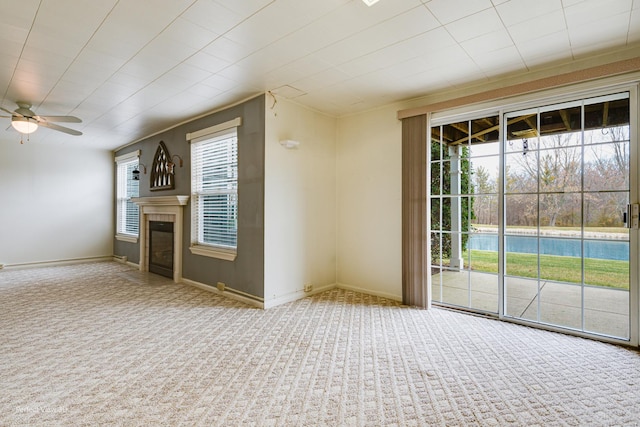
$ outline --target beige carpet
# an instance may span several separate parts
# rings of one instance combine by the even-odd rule
[[[97,263],[88,265],[0,271],[0,425],[186,425],[349,426],[484,425],[638,425],[640,418],[640,354],[625,348],[438,309],[427,311],[409,308],[384,299],[337,289],[264,311],[185,285],[177,285],[157,276],[142,274],[118,263]]]

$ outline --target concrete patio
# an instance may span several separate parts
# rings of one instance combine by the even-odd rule
[[[506,303],[505,316],[619,338],[629,338],[629,291],[610,288],[575,285],[540,280],[540,292],[538,296],[538,284],[536,280],[512,277],[505,277]],[[468,271],[445,271],[432,275],[432,300],[435,302],[494,313],[498,311],[498,275]],[[581,301],[584,301],[584,320],[582,316]]]

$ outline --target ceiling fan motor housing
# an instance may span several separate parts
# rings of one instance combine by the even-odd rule
[[[15,110],[15,114],[16,113],[25,117],[30,118],[34,117],[35,113],[34,112],[30,110],[31,106],[31,104],[23,102],[17,102],[17,104],[19,108]]]

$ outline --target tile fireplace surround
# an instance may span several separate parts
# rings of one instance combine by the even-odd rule
[[[173,280],[177,283],[182,280],[183,213],[184,207],[188,203],[189,196],[172,196],[144,197],[132,198],[132,201],[140,207],[140,222],[139,226],[140,234],[140,260],[139,265],[141,271],[149,271],[149,221],[157,221],[170,222],[174,223],[174,251],[173,274]]]

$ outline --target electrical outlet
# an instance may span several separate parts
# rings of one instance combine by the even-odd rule
[[[225,284],[222,282],[218,282],[217,285],[217,289],[222,292],[225,290]]]
[[[311,292],[313,289],[313,285],[311,284],[305,284],[304,287],[304,292]]]

